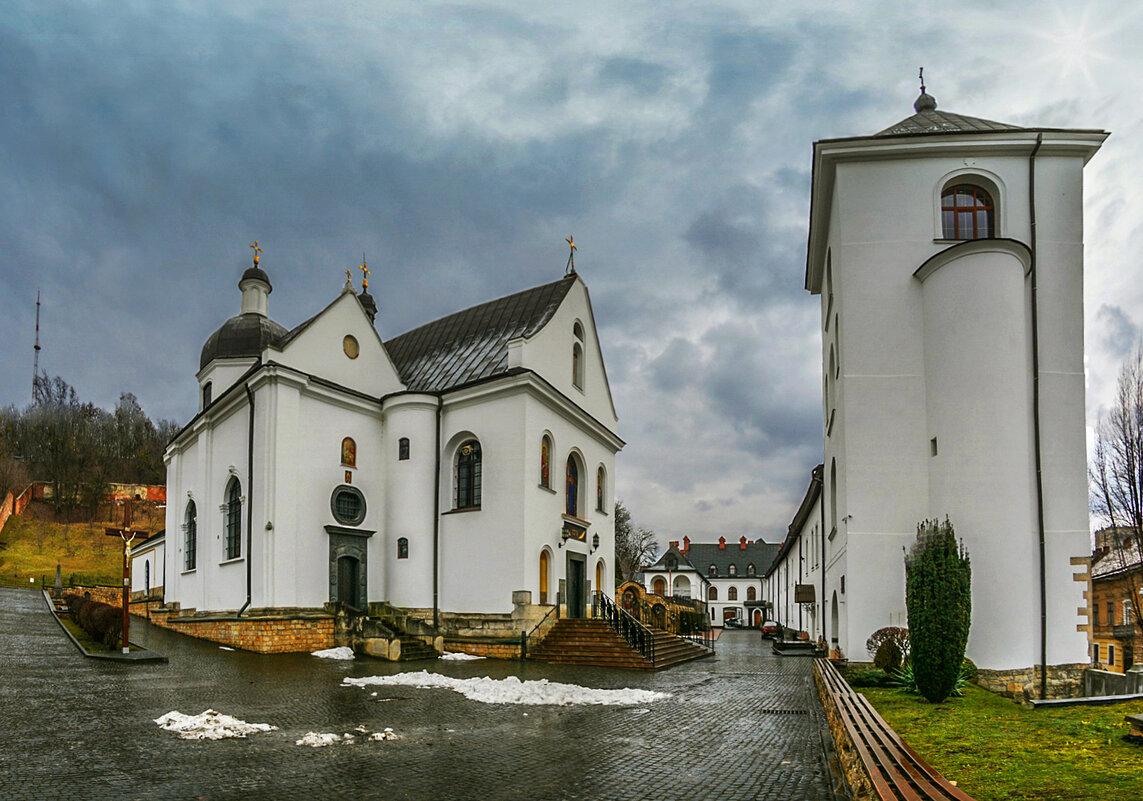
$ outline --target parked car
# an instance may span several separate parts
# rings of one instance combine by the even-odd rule
[[[764,621],[761,627],[761,633],[763,638],[771,637],[776,638],[780,637],[781,625],[775,621]]]
[[[743,628],[745,624],[743,619],[739,617],[730,618],[724,619],[723,624],[725,628]]]

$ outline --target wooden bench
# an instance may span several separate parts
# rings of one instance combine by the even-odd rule
[[[825,659],[816,659],[815,674],[829,715],[832,705],[876,795],[882,801],[918,801],[931,799],[973,801],[971,797],[952,784],[928,764],[892,730],[863,695],[857,693],[848,685],[832,663]],[[855,787],[855,799],[864,795]],[[839,750],[843,750],[843,743],[837,743]]]

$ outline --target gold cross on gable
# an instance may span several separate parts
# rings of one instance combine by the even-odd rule
[[[352,284],[352,274],[351,270],[347,268],[344,272],[345,272],[347,286]]]
[[[259,255],[260,253],[265,252],[259,246],[258,240],[256,240],[248,246],[254,251],[253,262],[256,267],[259,263],[260,258]]]
[[[359,267],[363,273],[363,289],[368,289],[368,278],[370,271],[368,267],[363,253],[363,263]]]
[[[577,250],[577,248],[574,242],[574,235],[569,235],[565,240],[569,246],[569,259],[565,271],[566,275],[568,272],[575,273],[574,255]]]

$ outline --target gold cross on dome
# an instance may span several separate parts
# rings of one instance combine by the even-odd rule
[[[368,288],[368,277],[370,273],[365,258],[363,253],[363,263],[359,267],[363,273],[363,290]]]
[[[265,251],[259,247],[258,239],[256,240],[248,246],[254,251],[253,262],[256,267],[259,263],[260,259],[259,254]]]

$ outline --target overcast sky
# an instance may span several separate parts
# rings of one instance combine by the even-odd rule
[[[249,262],[248,242],[258,238],[273,282],[270,316],[289,329],[325,306],[366,253],[384,339],[460,308],[559,278],[567,261],[564,237],[575,234],[578,270],[589,286],[626,448],[618,459],[616,486],[637,521],[667,538],[782,537],[821,452],[819,301],[803,290],[812,141],[875,132],[913,113],[919,65],[942,109],[1022,125],[1104,128],[1113,134],[1085,171],[1088,421],[1092,425],[1143,322],[1143,216],[1134,208],[1143,194],[1142,18],[1138,2],[1022,2],[636,3],[219,2],[99,3],[8,0],[0,8],[0,405],[30,402],[36,291],[42,292],[41,369],[73,384],[82,398],[110,409],[121,392],[133,392],[149,416],[186,422],[195,411],[198,355],[205,337],[239,309],[237,279]]]

